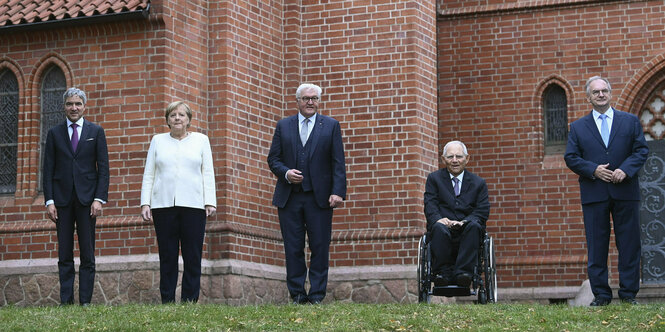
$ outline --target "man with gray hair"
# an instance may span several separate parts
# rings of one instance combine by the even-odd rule
[[[464,287],[469,287],[472,281],[473,270],[477,261],[481,238],[489,215],[490,207],[487,185],[484,179],[464,169],[470,158],[466,147],[461,141],[451,141],[444,146],[442,160],[446,167],[429,174],[426,181],[426,189],[424,195],[424,210],[427,221],[427,229],[430,233],[430,246],[432,254],[432,265],[431,270],[434,277],[435,286],[443,286],[454,284]]]
[[[63,94],[64,110],[67,120],[50,129],[46,140],[43,167],[43,189],[48,218],[56,224],[58,243],[58,265],[60,285],[60,299],[62,305],[74,304],[74,287],[75,271],[73,256],[73,231],[77,231],[80,253],[79,290],[79,301],[82,306],[90,304],[94,287],[95,267],[95,229],[96,217],[102,214],[102,206],[108,198],[109,176],[109,167],[107,145],[104,130],[98,125],[83,119],[87,100],[85,93],[77,88],[70,88]]]
[[[641,249],[639,217],[640,191],[637,173],[645,162],[649,151],[644,136],[641,124],[637,116],[617,110],[610,106],[612,93],[609,81],[599,76],[594,76],[587,80],[585,87],[587,101],[592,105],[592,110],[583,117],[571,123],[564,160],[569,168],[579,176],[580,195],[582,207],[588,254],[588,275],[594,299],[589,306],[604,306],[610,304],[613,294],[608,282],[608,268],[607,264],[611,229],[610,216],[613,222],[618,254],[619,288],[618,293],[621,303],[637,304],[635,297],[639,290]]]
[[[329,260],[329,247],[331,240],[333,209],[341,206],[346,194],[346,180],[344,151],[340,123],[333,118],[317,113],[322,91],[319,86],[312,84],[301,84],[296,91],[296,100],[299,110],[297,114],[278,121],[267,159],[270,169],[277,178],[272,202],[278,209],[278,214],[285,252],[287,286],[293,303],[298,304],[310,303],[315,304],[321,303],[325,297],[328,278]],[[306,234],[311,253],[309,271],[305,259],[305,236]],[[305,286],[305,282],[308,277],[310,285],[307,293]]]

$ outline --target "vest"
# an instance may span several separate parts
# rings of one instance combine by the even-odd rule
[[[311,178],[309,172],[309,157],[311,146],[312,146],[311,141],[312,134],[310,132],[310,136],[307,141],[305,145],[297,144],[296,168],[302,172],[303,177],[303,181],[301,184],[302,191],[312,191],[312,183]]]

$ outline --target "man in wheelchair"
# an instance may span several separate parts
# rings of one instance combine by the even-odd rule
[[[442,159],[446,167],[428,175],[426,183],[426,190],[424,194],[424,210],[427,220],[427,229],[430,234],[430,245],[432,257],[431,271],[436,286],[456,285],[464,287],[469,287],[472,281],[473,272],[478,260],[479,249],[490,207],[487,186],[485,180],[469,171],[464,171],[469,159],[467,147],[461,141],[451,141],[446,144],[443,150]]]

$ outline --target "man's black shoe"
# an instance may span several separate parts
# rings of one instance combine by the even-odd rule
[[[636,305],[640,304],[634,299],[636,298],[621,298],[621,303],[623,303],[632,305]]]
[[[318,305],[322,303],[322,301],[318,299],[313,299],[315,300],[310,299],[309,302],[310,304],[314,305]]]
[[[606,306],[610,304],[611,300],[612,299],[600,298],[595,298],[590,304],[590,306]]]
[[[458,286],[465,287],[469,287],[471,283],[472,279],[472,277],[470,274],[466,273],[461,273],[456,276],[456,283]]]
[[[292,304],[305,304],[309,303],[309,301],[307,297],[305,296],[297,296],[293,298],[293,300]]]
[[[434,281],[435,286],[440,287],[447,286],[449,283],[449,278],[446,276],[442,274],[436,274],[433,281]]]

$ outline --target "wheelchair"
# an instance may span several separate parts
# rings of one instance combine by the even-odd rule
[[[463,287],[456,285],[438,286],[433,283],[433,277],[431,267],[431,251],[429,243],[429,233],[425,233],[420,239],[418,253],[418,269],[417,273],[418,281],[418,299],[419,303],[430,303],[432,296],[443,296],[447,297],[464,296],[477,296],[477,303],[483,304],[492,303],[496,303],[497,299],[496,273],[494,247],[493,239],[485,232],[484,237],[481,237],[481,242],[478,257],[478,261],[475,267],[470,287]]]

